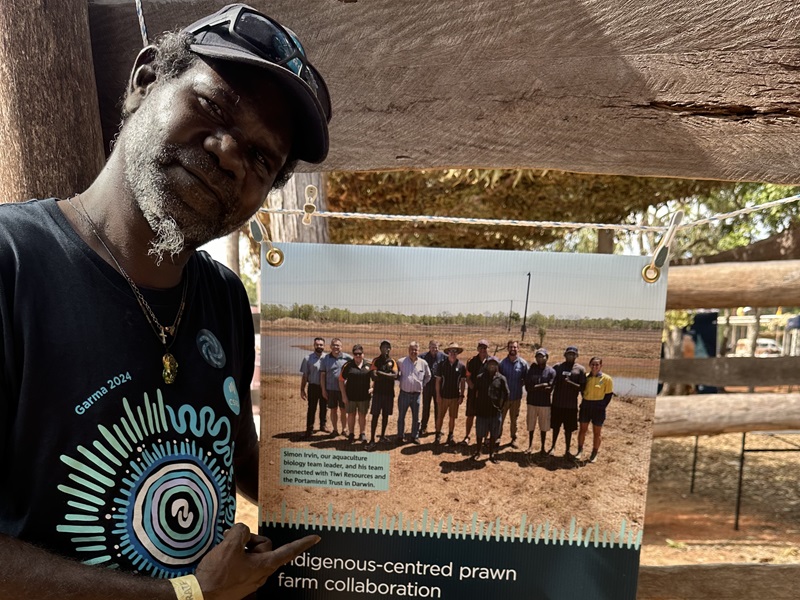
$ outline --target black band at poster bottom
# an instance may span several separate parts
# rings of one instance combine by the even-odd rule
[[[487,540],[390,534],[379,531],[364,532],[302,529],[280,525],[262,526],[259,533],[270,538],[276,547],[313,532],[321,536],[321,541],[298,559],[273,574],[259,592],[258,599],[290,599],[317,600],[385,598],[441,598],[447,600],[491,600],[496,598],[538,600],[635,600],[640,550],[634,547],[604,546],[521,540]]]

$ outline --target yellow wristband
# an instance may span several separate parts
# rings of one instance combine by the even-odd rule
[[[196,577],[193,575],[186,575],[169,580],[173,587],[178,600],[203,600],[203,596],[202,591]]]

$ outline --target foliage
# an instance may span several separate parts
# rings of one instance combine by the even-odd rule
[[[747,245],[765,237],[785,231],[800,215],[800,203],[796,202],[696,227],[680,228],[673,242],[671,253],[673,257],[705,256]],[[694,199],[670,200],[630,214],[625,222],[643,225],[664,225],[675,210],[684,210],[684,224],[791,196],[800,192],[800,187],[757,183],[735,183],[716,190],[711,194]],[[632,247],[636,252],[651,253],[658,240],[656,235],[622,234],[619,238]]]
[[[262,305],[261,314],[262,318],[268,321],[275,321],[282,318],[290,318],[325,323],[393,325],[409,324],[413,325],[440,326],[456,325],[471,326],[507,326],[509,314],[501,312],[490,314],[459,314],[442,313],[438,315],[409,315],[380,311],[357,313],[346,309],[295,303],[290,307],[273,304]],[[547,329],[557,327],[565,329],[574,328],[611,328],[625,330],[659,330],[663,324],[659,321],[649,321],[634,319],[591,318],[561,319],[536,312],[528,316],[527,325],[529,329],[538,330],[540,337],[544,337]]]
[[[256,279],[245,272],[243,270],[240,274],[240,278],[245,288],[250,305],[254,306],[258,304],[258,296],[257,289],[258,283]]]
[[[328,205],[331,210],[348,212],[548,221],[614,223],[665,226],[675,209],[685,210],[684,223],[793,195],[800,188],[767,184],[580,174],[555,171],[478,169],[353,173],[333,172],[328,177]],[[329,224],[332,242],[339,243],[507,249],[542,248],[557,251],[594,252],[597,245],[597,231],[590,228],[571,230],[397,222],[334,219]],[[681,229],[673,245],[673,256],[709,255],[743,245],[785,229],[799,216],[800,202],[700,227]],[[616,234],[617,248],[627,253],[651,253],[660,238],[657,234],[625,233]]]
[[[466,217],[476,218],[609,223],[622,223],[630,214],[645,211],[651,206],[673,201],[688,203],[734,185],[722,182],[577,174],[557,171],[464,169],[357,173],[334,172],[328,175],[328,205],[331,210],[348,212]],[[331,240],[336,243],[511,249],[531,249],[563,240],[563,230],[488,226],[390,222],[336,219],[330,221]],[[579,231],[580,245],[594,248],[593,230]]]

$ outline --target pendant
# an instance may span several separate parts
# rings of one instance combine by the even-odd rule
[[[162,358],[163,368],[162,376],[165,383],[168,384],[173,384],[175,381],[177,376],[178,364],[174,356],[167,351]]]

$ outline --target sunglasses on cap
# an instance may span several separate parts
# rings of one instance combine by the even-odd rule
[[[324,80],[317,70],[308,61],[304,48],[294,32],[272,19],[243,4],[234,4],[221,10],[218,14],[201,20],[185,29],[189,32],[196,35],[221,28],[242,48],[250,52],[259,58],[294,73],[308,85],[319,101],[325,113],[326,119],[330,122],[331,112],[330,97]]]

